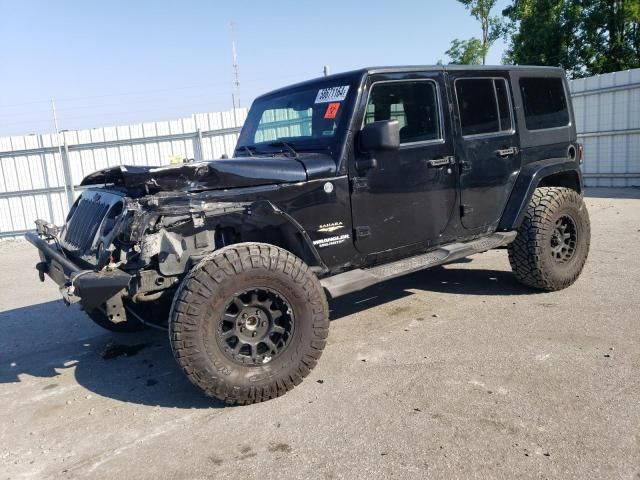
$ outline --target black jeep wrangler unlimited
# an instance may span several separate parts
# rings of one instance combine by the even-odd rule
[[[326,77],[274,91],[255,100],[240,135],[233,158],[158,168],[120,166],[93,173],[82,181],[84,188],[61,230],[41,220],[26,238],[40,250],[41,260],[37,267],[42,280],[47,273],[60,287],[66,303],[78,303],[97,324],[114,331],[129,331],[151,326],[166,328],[175,357],[190,380],[208,395],[231,403],[248,404],[279,396],[301,382],[319,360],[330,329],[326,295],[337,297],[398,276],[506,245],[516,279],[531,287],[548,291],[566,288],[577,279],[587,259],[590,241],[590,223],[582,196],[581,147],[578,143],[568,88],[562,69],[531,67],[433,67],[372,68]]]

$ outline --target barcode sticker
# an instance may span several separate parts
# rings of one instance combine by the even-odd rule
[[[315,103],[324,103],[339,102],[343,101],[346,97],[349,89],[348,85],[344,86],[339,86],[322,89],[319,90],[316,98]]]

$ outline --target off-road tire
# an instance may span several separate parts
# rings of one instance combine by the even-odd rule
[[[118,333],[131,333],[143,331],[147,328],[143,323],[134,318],[128,318],[124,321],[115,323],[109,319],[102,309],[96,308],[90,312],[86,312],[89,317],[99,326],[106,330]]]
[[[509,260],[513,271],[520,282],[530,287],[547,291],[556,291],[566,288],[574,283],[582,271],[589,253],[590,241],[590,221],[582,196],[574,190],[558,187],[542,187],[535,190],[516,238],[508,247]],[[552,255],[552,239],[557,221],[564,216],[572,218],[577,235],[574,252],[570,259],[560,263]]]
[[[207,256],[196,265],[183,280],[174,298],[169,321],[170,342],[175,358],[189,379],[207,395],[221,400],[228,404],[248,404],[265,401],[282,395],[300,383],[316,365],[326,344],[329,327],[327,298],[316,276],[303,261],[287,251],[271,245],[258,243],[240,243],[223,248]],[[240,365],[229,358],[217,341],[217,325],[228,301],[240,291],[256,287],[268,288],[280,292],[289,303],[295,316],[295,327],[288,346],[268,364]]]

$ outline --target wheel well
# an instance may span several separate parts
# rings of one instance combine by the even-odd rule
[[[519,227],[526,210],[532,194],[537,187],[564,187],[575,191],[580,194],[582,193],[582,184],[579,172],[573,169],[569,169],[543,176],[538,182],[529,174],[522,177],[522,182],[519,187],[514,189],[498,226],[499,230],[506,231],[516,229]],[[543,171],[540,175],[544,175]]]
[[[538,185],[540,187],[564,187],[569,188],[579,193],[582,193],[580,180],[577,172],[573,171],[566,171],[562,172],[556,173],[543,178]]]
[[[286,224],[282,224],[275,226],[261,226],[260,228],[248,225],[224,227],[219,228],[216,233],[216,245],[228,245],[246,242],[255,242],[264,243],[276,246],[288,251],[302,260],[310,267],[322,267],[316,254],[309,246],[303,235],[290,225]]]

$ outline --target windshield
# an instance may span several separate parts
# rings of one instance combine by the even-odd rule
[[[355,96],[355,89],[350,83],[351,79],[337,79],[331,82],[322,82],[281,92],[258,99],[252,105],[238,141],[238,151],[250,147],[257,151],[269,149],[264,147],[282,147],[282,141],[297,149],[307,146],[328,146],[334,142],[345,128],[344,123],[348,121],[352,100]]]

